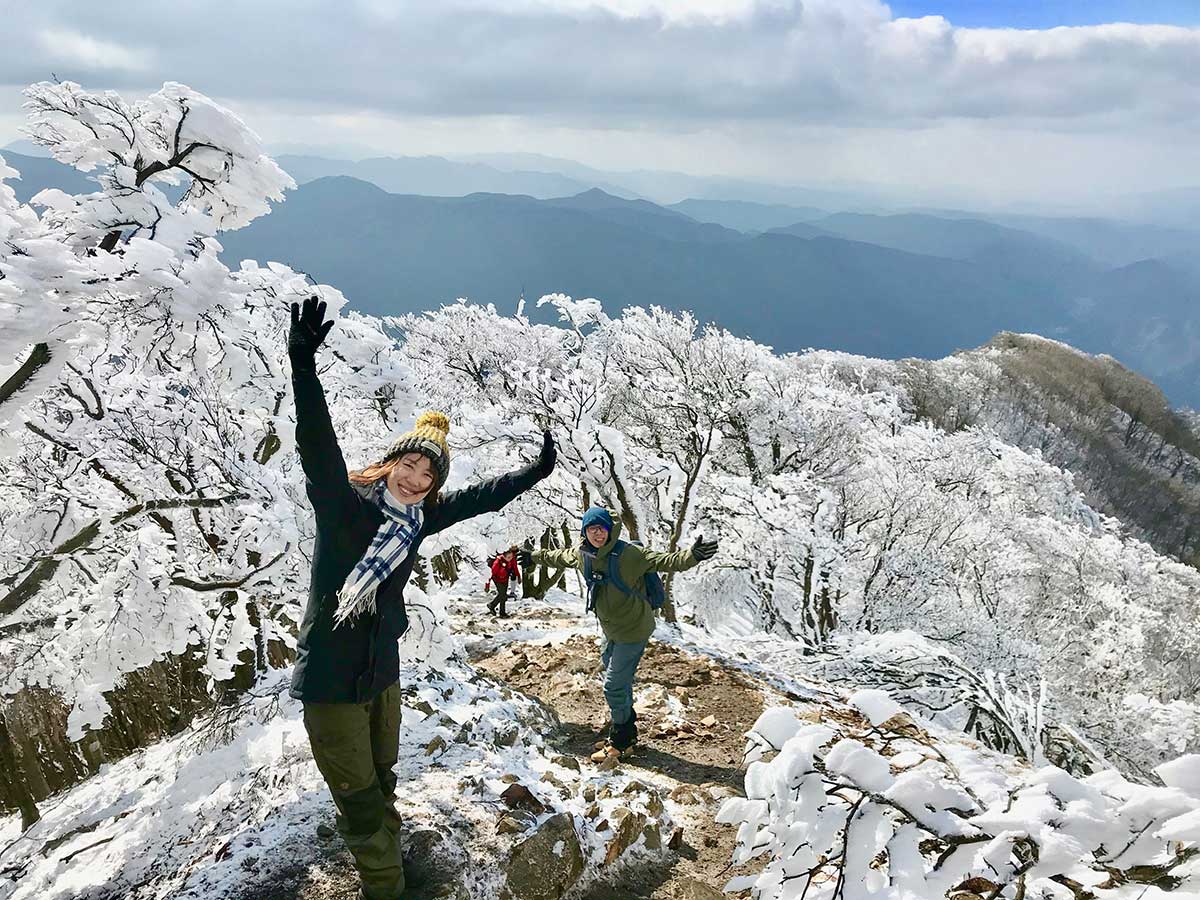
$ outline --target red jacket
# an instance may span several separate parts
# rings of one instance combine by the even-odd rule
[[[520,575],[516,558],[508,559],[502,554],[494,559],[491,565],[491,570],[492,580],[498,584],[507,582],[510,578],[519,579]]]

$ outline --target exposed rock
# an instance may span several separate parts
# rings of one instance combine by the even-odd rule
[[[620,759],[619,755],[614,754],[606,756],[604,760],[596,764],[596,768],[601,771],[609,772],[614,774],[619,771]]]
[[[647,849],[652,850],[660,850],[662,847],[661,830],[659,825],[655,821],[645,825],[643,830],[644,844]]]
[[[431,756],[437,753],[445,751],[447,747],[445,740],[439,736],[435,736],[427,745],[425,749],[425,755]]]
[[[497,824],[497,833],[508,834],[525,833],[536,821],[536,816],[524,810],[513,810],[502,815]]]
[[[511,747],[515,745],[519,736],[519,728],[514,724],[510,724],[500,729],[498,729],[494,737],[494,742],[497,747]]]
[[[501,799],[512,809],[523,809],[538,815],[545,811],[545,806],[527,787],[519,782],[514,782],[501,793]]]
[[[704,803],[704,798],[697,788],[688,784],[680,784],[671,791],[669,796],[671,800],[682,805],[698,805]]]
[[[578,879],[584,868],[584,858],[572,817],[564,812],[548,819],[533,833],[515,845],[506,866],[505,884],[501,896],[507,900],[558,900]]]
[[[605,864],[612,864],[631,846],[635,843],[642,834],[647,820],[644,815],[632,813],[629,809],[623,809],[613,810],[612,819],[617,820],[618,814],[622,814],[616,827],[614,836],[607,846],[605,858]]]
[[[582,796],[585,802],[592,803],[597,799],[597,793],[594,785],[589,784],[584,787],[582,792]]]
[[[672,834],[667,845],[669,850],[678,851],[682,849],[684,845],[684,834],[682,828],[676,828]]]
[[[551,758],[553,763],[576,772],[581,772],[581,767],[578,759],[572,756],[558,755]]]
[[[678,900],[725,900],[725,895],[718,889],[692,878],[684,878],[676,885],[675,896]]]
[[[462,881],[461,874],[469,862],[464,847],[452,837],[433,829],[426,828],[413,831],[403,841],[404,846],[403,853],[405,873],[412,883],[419,886],[423,896],[436,897],[451,897],[457,885]]]
[[[659,795],[655,792],[651,792],[646,804],[647,811],[650,816],[657,818],[664,812],[664,805]]]
[[[714,784],[705,785],[704,788],[708,795],[714,800],[723,800],[728,798],[742,796],[737,790],[727,785]]]

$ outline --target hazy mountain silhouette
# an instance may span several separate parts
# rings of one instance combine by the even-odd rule
[[[828,215],[828,211],[816,208],[727,200],[709,200],[690,198],[671,205],[669,208],[687,215],[699,221],[714,223],[749,233],[762,232],[794,225],[800,222],[810,222]]]
[[[1200,248],[1200,232],[1154,224],[1131,222],[1091,217],[1055,217],[1003,214],[982,214],[956,210],[927,210],[928,214],[951,220],[980,219],[1048,238],[1071,247],[1099,262],[1114,267],[1152,258],[1163,258],[1185,253],[1196,254]]]
[[[1014,229],[975,219],[952,220],[921,214],[876,215],[838,213],[814,221],[778,230],[807,237],[813,227],[847,238],[914,253],[969,261],[1023,280],[1058,283],[1079,278],[1101,269],[1093,260],[1070,246]]]
[[[358,309],[382,315],[416,311],[463,296],[511,309],[522,288],[530,299],[554,291],[602,298],[610,312],[630,303],[694,310],[698,316],[787,351],[819,345],[881,356],[934,355],[982,343],[1003,326],[1049,332],[1063,324],[1053,297],[964,261],[916,255],[863,243],[831,238],[802,239],[781,233],[747,237],[729,231],[714,241],[712,227],[653,207],[595,194],[546,202],[527,197],[488,195],[446,198],[393,195],[356,180],[342,177],[316,180],[293,193],[286,202],[245,229],[222,236],[227,262],[248,258],[286,262],[342,289]],[[671,236],[662,235],[662,222],[670,222]]]
[[[58,188],[72,194],[95,192],[99,188],[89,175],[58,162],[51,157],[29,156],[4,149],[0,153],[7,165],[20,173],[20,178],[7,181],[8,186],[13,189],[19,202],[26,203],[43,189]]]
[[[1200,406],[1200,279],[1196,272],[1167,260],[1145,260],[1082,280],[1071,289],[1076,322],[1071,329],[1081,347],[1107,351],[1149,376],[1175,401]]]
[[[593,186],[593,182],[580,181],[562,174],[531,171],[505,171],[483,163],[454,161],[435,156],[415,157],[381,157],[354,161],[295,155],[281,155],[276,160],[298,183],[303,184],[323,177],[348,176],[369,182],[391,193],[437,196],[463,196],[478,192],[520,194],[543,198],[560,197],[579,193]]]

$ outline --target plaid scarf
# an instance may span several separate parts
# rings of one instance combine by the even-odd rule
[[[409,505],[400,503],[387,490],[385,480],[381,479],[373,499],[385,517],[364,554],[344,583],[338,594],[338,603],[334,618],[335,627],[366,612],[373,615],[376,609],[376,590],[406,558],[413,542],[423,524],[422,504]]]

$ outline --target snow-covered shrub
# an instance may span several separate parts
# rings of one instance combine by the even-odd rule
[[[1054,767],[1020,768],[1002,779],[994,767],[972,764],[972,750],[931,737],[905,716],[894,716],[872,691],[851,697],[867,721],[858,727],[811,722],[790,707],[764,711],[748,737],[746,797],[726,800],[717,821],[739,827],[733,861],[757,870],[731,880],[726,890],[748,890],[763,900],[896,898],[929,900],[965,892],[994,898],[1159,896],[1155,889],[1200,888],[1200,875],[1187,862],[1200,851],[1200,756],[1187,756],[1158,768],[1164,787],[1135,784],[1111,769],[1080,779]],[[1127,893],[1129,884],[1142,894]]]

